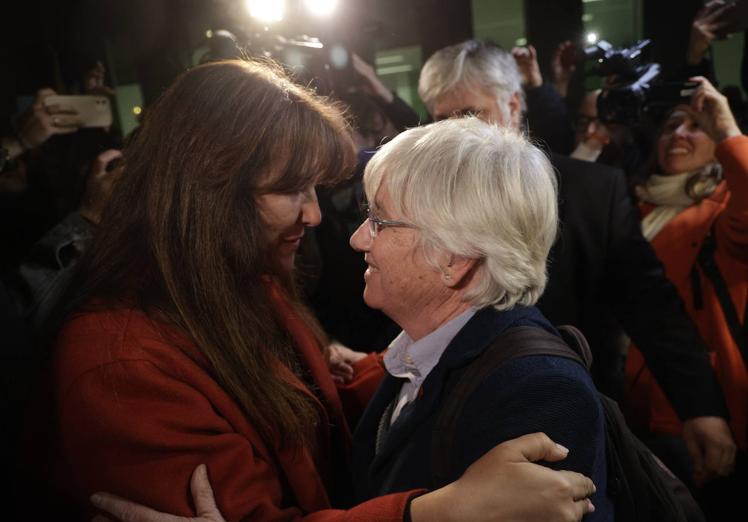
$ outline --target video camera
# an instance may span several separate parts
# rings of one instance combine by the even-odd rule
[[[645,61],[644,54],[652,41],[646,39],[634,43],[631,47],[615,49],[608,41],[600,41],[594,45],[584,49],[585,59],[594,60],[598,63],[590,73],[606,78],[604,86],[598,100],[598,118],[605,123],[617,123],[627,125],[637,125],[646,114],[657,115],[669,108],[682,103],[688,103],[697,85],[692,82],[664,82],[659,79],[661,68],[659,64]]]
[[[314,85],[320,94],[328,94],[332,91],[341,91],[358,81],[352,66],[352,54],[343,46],[324,43],[318,38],[306,35],[287,37],[273,32],[263,31],[244,33],[238,35],[225,30],[214,31],[209,39],[209,53],[203,57],[203,61],[251,56],[256,57],[270,58],[281,64],[295,76],[300,82]]]

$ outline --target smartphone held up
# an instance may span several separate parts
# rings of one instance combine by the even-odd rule
[[[44,103],[47,108],[55,107],[62,111],[74,111],[77,115],[81,127],[108,127],[112,125],[112,114],[111,103],[108,97],[104,96],[90,95],[52,95],[45,98]]]

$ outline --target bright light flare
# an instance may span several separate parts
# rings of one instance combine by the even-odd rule
[[[346,68],[349,62],[350,58],[348,51],[342,46],[336,45],[331,48],[330,53],[330,62],[332,66],[339,70],[342,70]]]
[[[336,0],[305,0],[305,4],[308,10],[313,14],[317,16],[328,16],[332,14],[336,8],[338,1]]]
[[[245,7],[251,16],[263,22],[277,22],[283,19],[285,12],[285,0],[245,0]]]
[[[586,39],[589,44],[595,44],[598,40],[598,34],[594,32],[591,32],[586,35]]]

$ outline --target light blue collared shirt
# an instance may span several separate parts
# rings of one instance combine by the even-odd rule
[[[404,407],[415,399],[422,384],[432,370],[437,364],[450,342],[472,317],[477,312],[476,308],[470,307],[461,314],[441,326],[426,336],[414,342],[404,330],[393,340],[383,358],[386,371],[395,377],[407,379],[402,387],[390,420],[390,426],[396,420]]]

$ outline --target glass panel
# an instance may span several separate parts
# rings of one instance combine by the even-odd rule
[[[743,52],[744,33],[736,33],[731,35],[725,40],[714,42],[712,46],[713,58],[715,69],[715,73],[721,88],[730,85],[741,86],[740,69],[741,71],[741,60]]]
[[[500,2],[493,0],[472,0],[473,31],[476,38],[492,40],[508,50],[518,45],[523,45],[527,43],[525,37],[524,0],[504,0]]]
[[[422,64],[422,52],[420,46],[408,46],[379,51],[375,55],[375,67],[377,74],[383,83],[418,112],[424,121],[427,116],[427,112],[417,93],[419,75]]]

